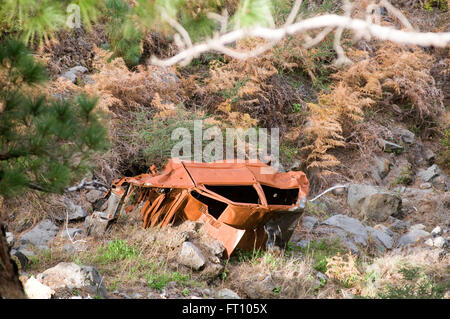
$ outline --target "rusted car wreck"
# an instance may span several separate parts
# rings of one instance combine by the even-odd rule
[[[291,236],[299,218],[303,212],[309,189],[309,183],[304,173],[296,171],[281,173],[260,161],[230,162],[223,161],[210,163],[188,162],[171,159],[162,173],[143,174],[133,177],[127,177],[113,181],[112,188],[105,197],[108,201],[108,206],[104,216],[111,221],[121,214],[127,214],[137,210],[142,213],[143,227],[166,226],[182,220],[203,221],[208,234],[223,243],[227,256],[230,256],[235,248],[250,249],[285,245]]]

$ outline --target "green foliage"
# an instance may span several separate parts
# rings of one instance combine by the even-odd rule
[[[393,182],[391,186],[393,187],[397,185],[409,185],[411,184],[413,180],[412,171],[411,167],[407,166],[403,166],[405,167],[402,167],[399,175],[397,179]]]
[[[432,8],[437,8],[441,11],[444,12],[448,11],[448,1],[446,0],[426,0],[424,4],[424,9],[428,11],[432,11],[434,9]]]
[[[65,27],[65,23],[68,16],[66,9],[68,5],[72,3],[79,6],[81,18],[84,26],[89,28],[91,23],[97,20],[100,14],[100,9],[105,1],[91,0],[65,0],[61,1],[41,0],[2,0],[0,3],[0,33],[10,33],[19,36],[26,44],[36,43],[40,45],[45,41],[47,41],[54,37],[55,32]]]
[[[98,250],[97,262],[101,264],[106,264],[123,260],[130,260],[135,259],[139,256],[140,252],[138,248],[133,246],[129,245],[126,240],[116,239],[109,243],[108,243],[106,247],[99,247]]]
[[[446,281],[445,283],[437,283],[428,277],[420,267],[415,267],[405,266],[398,271],[404,276],[401,284],[393,286],[394,285],[387,285],[378,295],[379,298],[384,299],[441,299],[450,286],[450,281]]]
[[[171,137],[173,131],[178,128],[184,128],[188,129],[192,137],[194,136],[194,120],[204,120],[205,116],[195,112],[186,112],[181,106],[176,110],[176,114],[172,117],[165,118],[155,117],[146,110],[135,113],[136,118],[132,133],[130,131],[129,142],[134,147],[139,147],[139,154],[136,159],[148,166],[154,164],[158,167],[163,167],[168,159],[171,157],[171,151],[175,144],[179,143],[179,140],[172,140]],[[210,126],[203,124],[203,129],[206,129]],[[208,144],[208,141],[203,141],[204,145]],[[194,150],[193,145],[191,145],[191,150]]]
[[[128,67],[132,67],[138,64],[141,54],[141,50],[142,32],[134,26],[131,20],[131,9],[125,0],[108,0],[106,4],[109,21],[106,30],[111,47],[115,54],[110,58],[123,57],[124,60]]]
[[[446,129],[444,135],[440,140],[441,150],[439,154],[438,159],[439,163],[440,163],[448,167],[450,167],[450,129]]]
[[[0,195],[9,196],[19,193],[28,187],[42,191],[60,193],[76,178],[85,173],[89,168],[88,162],[94,153],[106,149],[106,129],[101,125],[98,115],[94,111],[97,99],[80,96],[72,101],[60,100],[52,100],[43,95],[33,96],[24,92],[46,81],[47,77],[44,66],[35,62],[32,56],[21,42],[16,40],[7,40],[0,45],[0,75],[4,75],[0,92],[1,115],[0,120]]]
[[[161,290],[168,284],[173,281],[177,282],[181,284],[187,283],[191,277],[187,274],[182,274],[178,272],[163,272],[165,273],[148,274],[146,275],[146,279],[150,288],[154,289]]]
[[[239,4],[239,8],[231,20],[236,28],[245,28],[258,26],[269,27],[274,23],[272,15],[272,2],[269,0],[242,0]]]

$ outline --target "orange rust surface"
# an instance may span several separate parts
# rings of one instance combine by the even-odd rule
[[[136,207],[140,202],[144,203],[141,212],[143,216],[143,227],[166,226],[178,220],[200,220],[204,222],[208,234],[222,242],[228,257],[236,247],[248,249],[261,247],[267,239],[263,226],[275,214],[281,214],[296,206],[303,199],[309,194],[309,182],[303,172],[293,171],[282,173],[259,161],[234,162],[230,163],[224,161],[208,163],[189,162],[171,159],[164,170],[159,174],[143,174],[133,177],[127,177],[113,181],[112,192],[123,197],[125,193],[124,185],[130,184],[131,188],[126,196],[124,206],[129,211],[131,207]],[[224,187],[228,190],[239,186],[248,188],[257,199],[253,202],[237,202],[230,199],[226,192],[219,194],[211,189],[215,187]],[[263,189],[265,187],[270,187],[276,190],[270,195],[276,198],[284,190],[288,190],[295,196],[289,205],[279,204],[269,204]],[[237,194],[243,201],[247,201],[246,194]],[[133,194],[136,199],[130,203]]]

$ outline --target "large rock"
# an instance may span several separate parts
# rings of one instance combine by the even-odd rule
[[[96,190],[90,190],[90,191],[86,193],[86,197],[88,201],[92,204],[96,202],[98,200],[104,197],[104,193],[102,191]]]
[[[55,291],[48,286],[43,284],[37,279],[33,276],[27,280],[27,281],[24,286],[24,289],[27,296],[31,299],[50,299],[55,292]]]
[[[200,270],[205,264],[207,260],[206,259],[200,250],[200,249],[190,242],[184,242],[181,249],[180,253],[178,257],[178,262],[183,265],[187,266],[195,270]]]
[[[322,222],[322,224],[338,227],[351,234],[355,242],[363,245],[367,245],[368,235],[367,231],[365,227],[361,222],[356,219],[340,214],[333,216]]]
[[[390,236],[385,232],[381,230],[370,227],[367,227],[367,229],[372,238],[381,243],[385,247],[388,249],[390,249],[393,247],[394,241],[392,237]]]
[[[401,198],[395,193],[383,190],[378,187],[368,185],[356,184],[351,184],[348,189],[347,202],[350,207],[361,216],[378,222],[382,222],[388,219],[388,217],[398,212],[401,207]]]
[[[47,244],[58,234],[59,228],[54,223],[47,219],[41,222],[31,230],[24,234],[18,241],[19,244],[24,245],[30,244],[34,246],[38,249],[46,249],[48,248]]]
[[[411,245],[415,243],[421,239],[430,235],[430,233],[420,229],[413,229],[406,234],[402,236],[398,239],[397,246],[402,247]]]
[[[103,298],[107,298],[107,292],[103,282],[102,277],[99,273],[96,268],[89,266],[81,266],[74,263],[62,262],[57,265],[45,271],[37,276],[37,280],[53,289],[66,288],[72,289],[77,288],[86,288],[92,291],[92,293],[97,295]]]
[[[302,221],[302,228],[307,230],[311,230],[318,225],[318,219],[312,216],[305,216]]]

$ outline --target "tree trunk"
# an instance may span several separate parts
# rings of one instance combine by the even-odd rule
[[[26,298],[23,288],[23,286],[19,279],[18,273],[18,269],[16,263],[11,260],[10,255],[10,249],[8,245],[6,239],[5,228],[0,218],[0,299],[2,298],[9,299]]]

